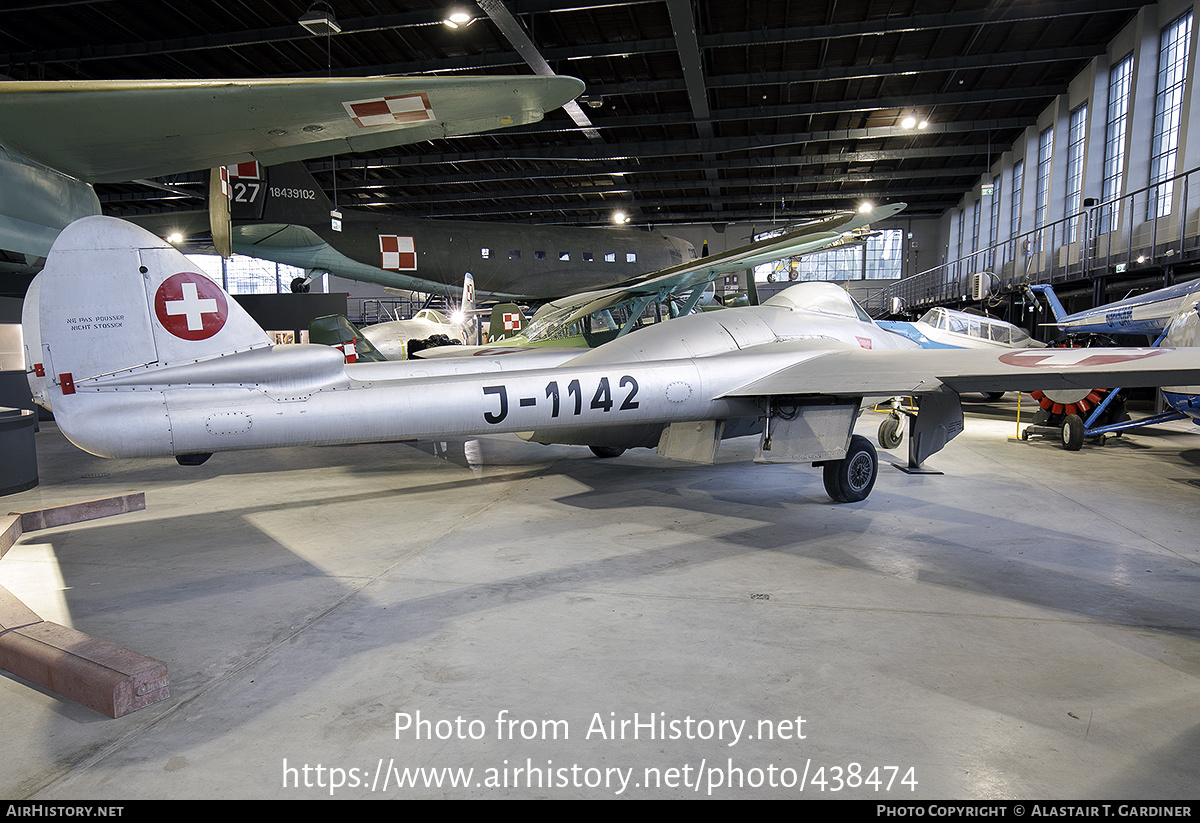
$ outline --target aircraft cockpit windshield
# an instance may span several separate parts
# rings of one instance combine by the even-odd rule
[[[863,322],[872,323],[872,319],[848,293],[833,283],[821,281],[810,281],[796,284],[766,300],[762,305],[806,310],[820,313],[854,318]]]

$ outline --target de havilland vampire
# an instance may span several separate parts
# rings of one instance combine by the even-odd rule
[[[583,92],[583,83],[575,78],[555,76],[493,76],[485,77],[56,81],[0,81],[0,271],[31,273],[39,269],[58,232],[75,219],[102,212],[92,183],[129,181],[250,161],[274,164],[333,154],[368,151],[451,136],[533,123]],[[223,207],[219,176],[210,184],[209,197],[215,244],[224,251],[229,239],[228,209]]]
[[[198,463],[214,452],[283,446],[516,433],[534,442],[588,445],[603,456],[636,446],[655,446],[664,457],[711,463],[723,438],[758,433],[760,462],[809,462],[823,467],[826,490],[836,502],[862,501],[874,486],[878,464],[874,448],[852,429],[867,396],[915,395],[920,409],[910,430],[920,455],[932,454],[962,430],[958,393],[1106,384],[1147,385],[1200,383],[1200,349],[927,350],[877,327],[845,291],[830,283],[799,283],[760,306],[686,316],[642,329],[583,353],[549,349],[523,354],[350,364],[337,349],[316,345],[273,345],[265,333],[225,292],[161,239],[127,222],[103,216],[77,220],[59,236],[24,305],[23,324],[31,390],[38,401],[52,408],[61,431],[79,447],[105,457],[176,456],[182,463]]]

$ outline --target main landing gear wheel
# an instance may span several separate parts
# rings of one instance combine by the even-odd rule
[[[1074,451],[1080,450],[1083,444],[1085,427],[1082,418],[1074,414],[1068,414],[1063,418],[1062,427],[1062,445],[1065,450]]]
[[[893,449],[900,445],[903,438],[903,432],[901,426],[902,420],[898,414],[890,414],[881,422],[878,433],[878,440],[882,448],[887,449]]]
[[[291,293],[308,293],[310,290],[310,284],[302,277],[296,277],[291,282],[290,287]]]
[[[825,463],[823,469],[823,478],[826,491],[835,502],[842,503],[857,502],[865,499],[872,489],[877,476],[878,460],[875,448],[866,438],[859,435],[852,435],[845,459]]]
[[[614,458],[619,456],[625,452],[625,448],[605,446],[589,446],[589,448],[596,457],[601,458]]]

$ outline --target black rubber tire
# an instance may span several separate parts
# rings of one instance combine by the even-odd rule
[[[903,430],[901,426],[902,420],[898,415],[890,414],[881,422],[878,433],[878,440],[881,447],[885,449],[893,449],[899,446],[903,439]]]
[[[308,293],[311,285],[306,283],[304,278],[300,277],[295,277],[289,286],[292,293]]]
[[[840,503],[858,502],[865,499],[872,490],[878,471],[878,460],[876,450],[869,440],[859,435],[852,435],[845,459],[825,463],[823,469],[824,484],[827,492],[834,501]]]
[[[1081,449],[1084,439],[1084,424],[1080,416],[1072,414],[1064,417],[1062,424],[1062,445],[1065,450],[1072,451],[1077,451]]]
[[[606,459],[618,457],[626,451],[626,448],[606,446],[589,446],[589,448],[596,457]]]

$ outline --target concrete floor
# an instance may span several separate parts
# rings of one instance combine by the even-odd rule
[[[42,616],[168,662],[171,698],[115,721],[7,675],[0,678],[0,796],[15,799],[502,797],[1021,799],[1196,798],[1200,758],[1200,517],[1200,437],[1194,426],[1177,423],[1069,454],[1050,442],[1012,442],[1014,404],[974,404],[964,434],[928,462],[946,476],[912,476],[884,467],[870,499],[850,506],[828,503],[818,472],[804,466],[752,466],[753,440],[725,444],[715,468],[669,464],[645,450],[605,462],[578,448],[533,446],[507,436],[435,444],[388,444],[219,455],[196,469],[169,460],[101,460],[73,449],[50,424],[38,434],[41,486],[0,501],[15,510],[144,489],[147,511],[27,535],[0,563],[0,582]],[[443,786],[396,787],[406,768],[443,777]],[[458,770],[474,769],[465,788],[448,784]],[[879,417],[868,413],[858,429],[872,436]]]

